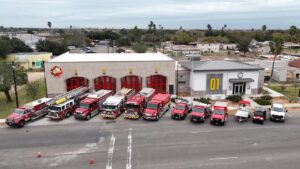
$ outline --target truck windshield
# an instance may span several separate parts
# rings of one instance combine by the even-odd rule
[[[111,110],[116,109],[116,106],[114,105],[108,105],[104,104],[103,107],[105,109],[113,109]]]
[[[213,114],[222,115],[224,114],[224,111],[222,110],[215,110],[214,109]]]
[[[176,106],[176,110],[184,110],[186,108],[184,106],[178,105]]]
[[[152,109],[157,110],[157,106],[159,105],[155,104],[148,103],[147,106],[148,109]]]
[[[285,111],[282,109],[284,108],[275,107],[274,108],[273,106],[272,111],[281,112]]]
[[[87,109],[91,106],[89,104],[81,103],[80,104],[80,108],[84,108]]]
[[[191,111],[200,113],[204,112],[204,108],[193,108],[193,110]]]
[[[263,116],[263,112],[261,111],[256,111],[255,110],[254,115],[259,116]]]
[[[126,104],[126,108],[129,109],[138,109],[140,107],[138,105],[132,104]]]
[[[23,115],[24,114],[24,110],[19,109],[15,109],[14,113],[16,114]]]
[[[61,111],[61,107],[51,106],[50,105],[49,110],[56,111]]]

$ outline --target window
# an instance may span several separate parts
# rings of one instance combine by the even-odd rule
[[[296,79],[299,79],[300,78],[300,74],[298,74],[300,73],[296,74]]]
[[[32,62],[32,67],[35,67],[35,62]]]
[[[62,106],[62,110],[66,109],[65,108],[65,106]]]

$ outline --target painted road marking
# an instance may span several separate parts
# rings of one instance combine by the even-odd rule
[[[131,167],[132,153],[132,128],[129,129],[128,140],[127,155],[127,160],[126,169],[131,169],[132,165]]]
[[[115,139],[116,139],[114,135],[112,134],[110,141],[110,143],[108,151],[108,159],[106,167],[106,169],[112,169],[112,163],[114,148],[115,143]]]
[[[219,158],[211,158],[208,160],[223,160],[234,159],[238,159],[238,157],[221,157]]]

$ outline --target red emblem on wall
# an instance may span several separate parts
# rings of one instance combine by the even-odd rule
[[[58,67],[59,66],[56,66],[52,67],[50,71],[52,73],[50,74],[56,77],[58,77],[62,75],[62,68]]]

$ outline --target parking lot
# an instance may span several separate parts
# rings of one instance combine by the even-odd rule
[[[121,117],[115,120],[103,120],[98,116],[88,121],[76,121],[73,117],[58,122],[50,121],[46,118],[30,123],[21,129],[17,129],[5,127],[0,129],[0,169],[12,169],[19,168],[30,169],[34,168],[39,169],[49,168],[64,169],[100,168],[107,169],[165,169],[186,169],[203,168],[207,169],[230,168],[249,168],[298,169],[300,157],[300,114],[295,112],[289,112],[285,123],[276,123],[268,121],[263,125],[254,124],[250,121],[240,124],[231,117],[225,126],[213,126],[207,121],[203,124],[193,124],[187,119],[183,121],[175,121],[170,118],[170,113],[165,114],[158,122],[140,120],[126,120]],[[38,152],[41,152],[41,158],[36,157]]]

